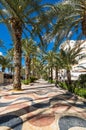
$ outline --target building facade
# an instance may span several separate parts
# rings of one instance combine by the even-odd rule
[[[71,40],[67,40],[69,41],[65,41],[60,47],[61,48],[64,50],[68,49],[69,46],[71,49],[77,44],[78,46],[79,44],[81,48],[82,46],[82,49],[80,53],[79,52],[79,56],[76,57],[78,58],[76,58],[78,62],[78,63],[72,66],[71,75],[72,75],[72,79],[77,79],[80,74],[86,74],[86,40],[80,40],[82,41],[78,40],[77,41]]]

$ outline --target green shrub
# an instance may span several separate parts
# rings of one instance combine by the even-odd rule
[[[65,81],[66,82],[59,82],[59,86],[62,88],[67,90],[73,93],[75,92],[76,85],[73,81],[71,84],[67,84],[69,83]]]
[[[86,89],[81,88],[77,91],[77,95],[81,96],[82,97],[86,98]]]
[[[55,83],[55,81],[51,79],[47,81],[50,83]]]
[[[79,80],[82,82],[80,83],[86,82],[86,74],[82,74],[79,76]]]
[[[86,74],[82,74],[78,77],[80,78],[78,79],[80,83],[80,87],[82,88],[86,88]]]
[[[43,79],[48,80],[49,79],[47,74],[46,73],[43,75]]]
[[[60,87],[64,89],[68,89],[68,87],[66,83],[67,82],[60,82],[58,83]]]
[[[26,80],[22,80],[22,82],[23,84],[28,85],[30,83],[30,79]]]
[[[33,81],[37,80],[37,78],[33,76],[30,77],[30,82],[35,82]]]
[[[72,81],[72,84],[69,85],[67,82],[59,82],[58,85],[62,88],[67,90],[80,96],[81,97],[86,98],[86,89],[85,88],[81,88],[81,84],[78,80],[76,81]],[[86,86],[85,85],[85,87],[86,87]]]
[[[86,98],[86,89],[80,89],[79,94],[81,96],[85,98]]]

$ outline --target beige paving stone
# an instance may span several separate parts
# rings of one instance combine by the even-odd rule
[[[78,127],[73,127],[68,130],[86,130],[86,128]]]
[[[9,127],[1,126],[0,126],[0,130],[14,130],[10,128]]]

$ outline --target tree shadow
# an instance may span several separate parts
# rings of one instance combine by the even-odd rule
[[[18,125],[22,124],[20,125],[22,125],[23,122],[31,120],[32,119],[35,117],[39,118],[38,117],[39,115],[46,111],[46,107],[47,109],[54,108],[52,107],[56,104],[58,104],[57,108],[59,105],[59,103],[64,106],[66,103],[67,107],[65,110],[67,113],[68,109],[69,109],[73,106],[75,107],[84,108],[86,106],[86,102],[82,102],[82,104],[78,104],[77,101],[78,101],[78,97],[74,95],[69,93],[70,92],[66,92],[58,95],[46,97],[40,97],[36,99],[34,99],[27,97],[28,98],[24,97],[20,98],[13,101],[12,104],[8,104],[8,105],[12,105],[13,104],[14,106],[13,102],[20,100],[26,100],[23,102],[17,104],[25,103],[24,102],[26,101],[31,102],[31,106],[30,104],[29,106],[27,102],[27,106],[25,106],[17,110],[11,111],[13,112],[9,112],[6,114],[1,114],[0,118],[4,119],[3,120],[3,122],[0,122],[1,127],[2,125],[9,126],[10,123],[12,124],[12,122],[10,122],[10,120],[11,119],[17,118],[16,116],[19,116],[17,117],[19,118],[25,114],[29,114],[36,111],[36,110],[40,109],[41,110],[37,113],[33,115],[30,115],[29,118],[28,116],[26,120],[22,122],[22,121],[19,122],[12,126],[11,127],[15,129],[13,130],[19,130],[17,129],[16,129]],[[71,100],[69,99],[73,99],[74,103],[69,102],[68,100]],[[45,99],[45,101],[36,102],[39,100],[42,100]],[[7,122],[7,117],[9,116],[9,122]],[[51,103],[54,102],[54,105]],[[15,118],[13,115],[16,115]],[[18,96],[20,93],[18,94],[17,92]],[[61,102],[64,101],[64,103]],[[21,130],[21,129],[22,128],[18,129]]]

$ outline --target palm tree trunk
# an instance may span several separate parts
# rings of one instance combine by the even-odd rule
[[[56,67],[56,79],[58,82],[58,67]]]
[[[56,71],[56,81],[55,86],[57,86],[58,82],[58,67],[54,68],[56,69],[55,73]]]
[[[25,59],[25,65],[26,63],[25,72],[25,80],[28,80],[30,77],[30,65],[31,61],[30,57],[26,56]]]
[[[31,64],[32,67],[31,72],[32,70],[32,75],[30,75],[34,77],[35,75],[35,68],[34,63],[35,65],[34,60],[32,60],[32,66]]]
[[[14,35],[14,80],[13,85],[14,89],[19,90],[21,90],[21,43],[22,29],[22,25],[21,21],[17,18],[11,18],[11,22]]]
[[[82,31],[85,36],[86,36],[86,12],[85,10],[84,15],[82,22]]]
[[[51,66],[51,80],[53,80],[53,68]]]
[[[70,70],[67,70],[67,79],[69,84],[71,84],[71,75]]]
[[[3,66],[2,68],[2,72],[5,72],[5,68]]]
[[[51,73],[49,72],[51,72],[49,67],[48,72],[49,77],[51,77]]]
[[[32,76],[35,76],[35,72],[34,67],[33,65],[32,72]]]

